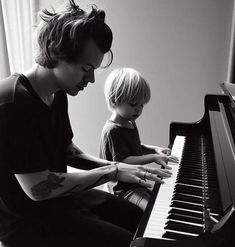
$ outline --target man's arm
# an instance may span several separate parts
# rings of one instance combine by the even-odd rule
[[[87,171],[81,171],[77,173],[63,173],[53,172],[46,170],[40,172],[20,174],[14,174],[21,187],[28,197],[35,201],[45,200],[68,195],[74,194],[82,191],[87,190],[110,181],[120,181],[130,183],[139,183],[143,186],[147,187],[151,187],[151,183],[147,180],[152,180],[159,183],[164,183],[161,178],[163,178],[171,176],[171,173],[165,169],[154,168],[147,167],[144,165],[131,165],[123,163],[117,163],[117,162],[110,165],[101,167]]]
[[[118,166],[114,164],[104,167],[97,168],[90,171],[84,171],[76,173],[63,173],[51,172],[47,170],[40,172],[31,173],[23,174],[15,174],[16,177],[20,185],[29,198],[35,201],[45,200],[57,197],[69,195],[92,188],[105,183],[112,180],[117,180],[118,170]]]
[[[105,160],[101,159],[85,153],[80,149],[72,142],[67,148],[66,150],[67,162],[68,165],[73,167],[76,168],[86,170],[94,169],[95,168],[105,166],[112,163]]]

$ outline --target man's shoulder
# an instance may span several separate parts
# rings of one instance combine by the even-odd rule
[[[13,102],[15,93],[15,91],[19,76],[15,74],[12,75],[2,80],[0,80],[0,106],[3,105]]]

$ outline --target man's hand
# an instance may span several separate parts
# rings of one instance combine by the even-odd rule
[[[151,188],[152,186],[152,182],[151,184],[148,180],[163,184],[164,183],[163,179],[165,178],[169,178],[170,177],[172,173],[168,170],[159,168],[148,167],[147,165],[131,165],[123,163],[119,163],[117,164],[118,170],[118,180],[123,182],[130,183],[138,183],[142,186],[146,187],[147,188]]]

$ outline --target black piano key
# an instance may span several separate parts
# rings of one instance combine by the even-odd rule
[[[198,196],[203,196],[203,193],[202,188],[195,187],[191,186],[181,185],[183,184],[177,184],[175,187],[174,192],[177,193],[187,193]]]
[[[194,212],[181,209],[176,208],[172,208],[169,212],[169,214],[178,214],[187,216],[197,218],[203,220],[203,213],[201,212]]]
[[[179,231],[189,233],[198,234],[203,233],[203,227],[201,226],[192,225],[184,223],[174,221],[170,220],[165,224],[167,225],[163,228],[165,229]]]
[[[177,180],[182,177],[183,178],[188,179],[186,178],[190,179],[188,178],[193,179],[202,180],[200,181],[204,180],[204,176],[203,178],[202,174],[198,174],[192,173],[180,172],[182,173],[178,173]]]
[[[175,214],[170,214],[167,218],[167,219],[171,219],[180,221],[192,223],[199,224],[203,224],[203,219],[191,217],[190,216]]]
[[[187,178],[179,177],[176,182],[186,184],[198,186],[202,186],[203,185],[202,180],[191,179]]]
[[[201,205],[199,205],[187,203],[176,201],[173,200],[170,206],[179,208],[183,209],[187,209],[191,210],[198,211],[202,212],[203,210],[203,206]]]
[[[181,161],[180,169],[189,170],[189,171],[191,170],[195,170],[197,172],[202,172],[202,168],[203,168],[202,164],[197,164],[190,162],[192,163],[182,162]]]
[[[183,194],[179,193],[175,193],[175,194],[172,198],[172,199],[177,200],[188,202],[196,203],[201,204],[203,204],[203,198],[201,197],[197,197],[190,195]]]
[[[179,175],[177,176],[181,176],[182,175],[186,177],[193,177],[202,178],[202,171],[191,170],[187,170],[183,169],[178,172]]]
[[[176,240],[182,240],[188,238],[186,239],[191,238],[194,236],[192,236],[180,233],[173,232],[167,231],[161,236],[164,238],[166,238]]]

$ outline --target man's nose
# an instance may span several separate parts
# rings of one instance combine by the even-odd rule
[[[92,71],[90,71],[86,74],[85,79],[86,82],[90,83],[94,83],[95,81],[95,77],[93,69]]]

